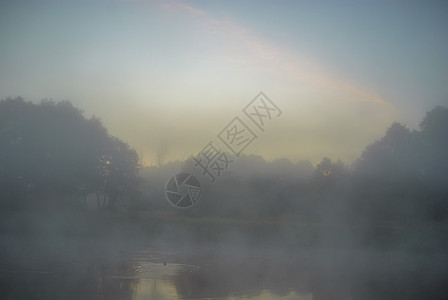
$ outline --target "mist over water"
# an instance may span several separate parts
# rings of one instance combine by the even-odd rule
[[[157,224],[166,228],[157,234],[144,234],[133,224],[110,230],[105,235],[41,232],[31,231],[32,236],[3,235],[0,250],[2,254],[1,273],[1,299],[46,299],[51,298],[82,299],[418,299],[443,299],[445,295],[447,272],[447,252],[412,252],[400,249],[361,249],[353,247],[305,246],[292,246],[286,241],[273,241],[271,236],[256,242],[251,241],[233,228],[232,233],[212,238],[195,237],[190,231],[159,220]]]
[[[75,1],[0,1],[0,299],[187,300],[297,299],[302,300],[447,299],[448,289],[448,78],[447,42],[448,5],[442,1],[380,1],[360,3],[351,1],[297,1],[101,0]]]
[[[37,105],[23,100],[8,98],[0,102],[2,136],[0,254],[0,288],[2,299],[46,299],[50,298],[87,299],[413,299],[443,299],[446,291],[448,238],[446,221],[448,216],[447,191],[448,109],[440,106],[427,113],[417,130],[411,131],[401,124],[393,123],[382,138],[367,146],[359,160],[351,166],[325,157],[315,167],[308,161],[293,163],[285,158],[267,162],[261,156],[225,154],[232,165],[211,182],[194,158],[163,164],[165,147],[161,147],[158,167],[143,167],[136,152],[125,143],[109,134],[97,118],[88,119],[69,102],[44,101]],[[189,208],[176,207],[187,195],[196,204]],[[180,196],[177,202],[169,203],[169,193]],[[194,198],[191,187],[199,194],[201,198]],[[175,181],[168,180],[177,173]]]
[[[294,163],[284,158],[268,162],[258,155],[227,155],[235,163],[212,183],[205,180],[202,171],[191,158],[183,162],[173,162],[154,167],[141,167],[136,152],[123,142],[109,135],[98,119],[87,119],[68,102],[43,102],[37,105],[18,99],[6,99],[1,102],[2,124],[2,158],[0,266],[0,294],[3,299],[292,299],[444,299],[448,274],[447,202],[446,165],[448,108],[436,107],[424,117],[419,130],[411,131],[399,123],[393,123],[382,138],[368,146],[358,161],[351,166],[325,158],[315,166],[306,160]],[[185,209],[174,208],[166,198],[168,178],[183,171],[201,180],[201,197],[193,207]],[[89,149],[74,147],[79,143],[89,144]],[[59,126],[47,126],[59,122]]]

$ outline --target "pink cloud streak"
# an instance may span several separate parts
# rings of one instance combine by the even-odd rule
[[[152,3],[165,10],[189,16],[207,32],[212,36],[218,37],[220,42],[224,41],[222,49],[225,54],[216,58],[222,61],[243,66],[247,71],[254,72],[269,72],[279,76],[286,76],[302,83],[320,88],[330,89],[354,95],[357,101],[364,101],[387,105],[392,105],[378,95],[366,89],[346,80],[341,80],[338,75],[333,72],[328,71],[327,68],[318,62],[296,51],[278,47],[260,38],[250,30],[243,27],[230,18],[216,18],[206,11],[192,6],[185,1],[175,0],[168,0],[164,1],[149,1]],[[141,2],[148,2],[143,0],[134,0]]]

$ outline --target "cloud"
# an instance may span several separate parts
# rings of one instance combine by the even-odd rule
[[[158,3],[158,6],[172,11],[176,11],[182,13],[186,13],[197,16],[204,16],[205,12],[201,9],[195,8],[187,4],[186,2],[182,1],[174,1],[166,0],[168,1],[163,1]]]
[[[212,59],[230,64],[241,66],[249,72],[260,72],[269,73],[280,78],[286,77],[310,88],[319,89],[325,89],[348,96],[338,98],[359,102],[370,102],[382,105],[392,105],[373,92],[348,80],[341,80],[341,75],[329,70],[330,68],[324,65],[317,60],[292,49],[274,44],[261,38],[255,33],[248,29],[241,26],[231,18],[217,18],[207,11],[194,7],[184,1],[169,0],[158,3],[161,8],[189,16],[202,27],[205,32],[214,37],[219,41],[221,55],[217,55]],[[204,58],[205,61],[211,58]]]

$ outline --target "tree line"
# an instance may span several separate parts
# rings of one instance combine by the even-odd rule
[[[341,162],[325,157],[314,167],[308,160],[294,163],[284,158],[267,163],[261,156],[249,155],[236,159],[232,167],[217,183],[203,187],[200,205],[181,212],[171,207],[165,199],[164,190],[167,178],[182,170],[194,172],[194,167],[187,162],[173,162],[155,167],[139,168],[139,158],[135,150],[119,139],[110,135],[97,117],[86,118],[82,111],[67,101],[57,102],[45,99],[36,105],[21,98],[8,98],[0,101],[0,207],[13,209],[54,205],[84,207],[86,194],[96,194],[99,207],[114,209],[119,201],[128,203],[130,210],[168,211],[194,216],[271,217],[292,216],[307,220],[343,219],[406,220],[416,219],[447,220],[448,213],[448,108],[439,106],[428,112],[421,122],[418,130],[410,130],[400,123],[394,123],[388,128],[383,137],[367,146],[359,159],[349,166]]]
[[[426,114],[417,130],[410,130],[400,123],[394,123],[388,128],[383,137],[367,146],[360,157],[350,165],[325,157],[314,167],[308,160],[294,163],[284,158],[268,162],[260,156],[250,155],[238,158],[230,156],[235,162],[217,182],[203,187],[201,203],[182,214],[210,216],[235,217],[282,217],[290,215],[305,220],[380,220],[384,221],[393,220],[407,221],[424,220],[448,220],[448,107],[438,106]],[[197,172],[191,162],[174,162],[160,167],[144,168],[141,175],[149,181],[144,190],[147,200],[143,208],[151,210],[168,210],[172,209],[163,199],[164,180],[182,168],[191,173]]]
[[[20,98],[8,98],[0,101],[0,206],[9,208],[40,207],[47,205],[75,206],[80,205],[79,199],[90,193],[96,193],[99,205],[104,206],[106,198],[109,207],[113,207],[117,200],[136,194],[138,183],[138,154],[121,140],[108,134],[107,130],[96,117],[86,118],[81,110],[75,107],[68,101],[56,102],[49,100],[43,100],[37,105]]]

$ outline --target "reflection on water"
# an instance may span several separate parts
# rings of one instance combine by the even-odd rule
[[[401,253],[375,253],[334,251],[306,252],[263,250],[211,247],[199,252],[177,250],[163,251],[159,248],[150,247],[127,253],[113,262],[99,259],[80,261],[71,260],[29,264],[25,267],[14,264],[3,263],[0,269],[0,299],[128,299],[132,300],[163,299],[297,299],[303,300],[336,299],[443,299],[447,275],[445,255],[431,256],[408,256]]]

